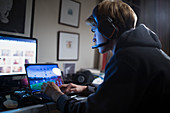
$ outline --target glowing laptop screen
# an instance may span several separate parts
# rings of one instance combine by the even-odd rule
[[[61,72],[57,64],[26,64],[25,66],[28,79],[30,87],[33,92],[36,92],[41,90],[41,86],[44,82],[48,82],[48,81],[56,83],[56,85],[60,86],[61,85],[63,84],[62,75],[61,77]]]

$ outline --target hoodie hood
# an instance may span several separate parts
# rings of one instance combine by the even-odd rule
[[[134,29],[129,30],[123,33],[119,38],[117,42],[116,50],[121,48],[125,48],[134,46],[143,47],[152,47],[161,49],[161,45],[160,41],[158,37],[155,33],[145,26],[145,25],[142,24],[140,25]]]

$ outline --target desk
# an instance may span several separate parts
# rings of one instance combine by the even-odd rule
[[[50,103],[43,104],[39,104],[25,107],[14,109],[6,111],[0,112],[3,113],[61,113],[57,110],[56,105],[54,102],[48,102]]]

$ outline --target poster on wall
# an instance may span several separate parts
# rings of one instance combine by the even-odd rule
[[[66,61],[77,61],[79,56],[79,34],[77,33],[67,32],[59,31],[58,34],[58,45],[57,50],[58,48],[57,60]]]
[[[59,23],[65,25],[75,27],[77,27],[78,29],[79,25],[80,13],[80,9],[81,5],[80,2],[69,0],[60,0],[60,8],[59,19]]]
[[[31,30],[32,18],[33,6],[34,0],[0,0],[0,33],[4,34],[15,35],[30,37]]]

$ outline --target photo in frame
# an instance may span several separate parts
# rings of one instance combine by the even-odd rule
[[[4,34],[13,35],[29,37],[31,37],[32,33],[33,18],[34,6],[34,0],[0,0],[0,33]]]
[[[75,63],[63,63],[64,71],[63,73],[64,77],[64,78],[69,79],[69,76],[75,73]]]
[[[58,52],[57,53],[57,60],[64,61],[77,61],[79,56],[79,33],[75,33],[69,32],[59,31],[58,34],[58,42],[57,46],[58,44],[57,48]]]
[[[73,27],[77,27],[77,28],[79,27],[80,13],[81,6],[80,2],[69,0],[60,0],[60,8],[59,19],[59,23],[65,25],[71,26]]]

